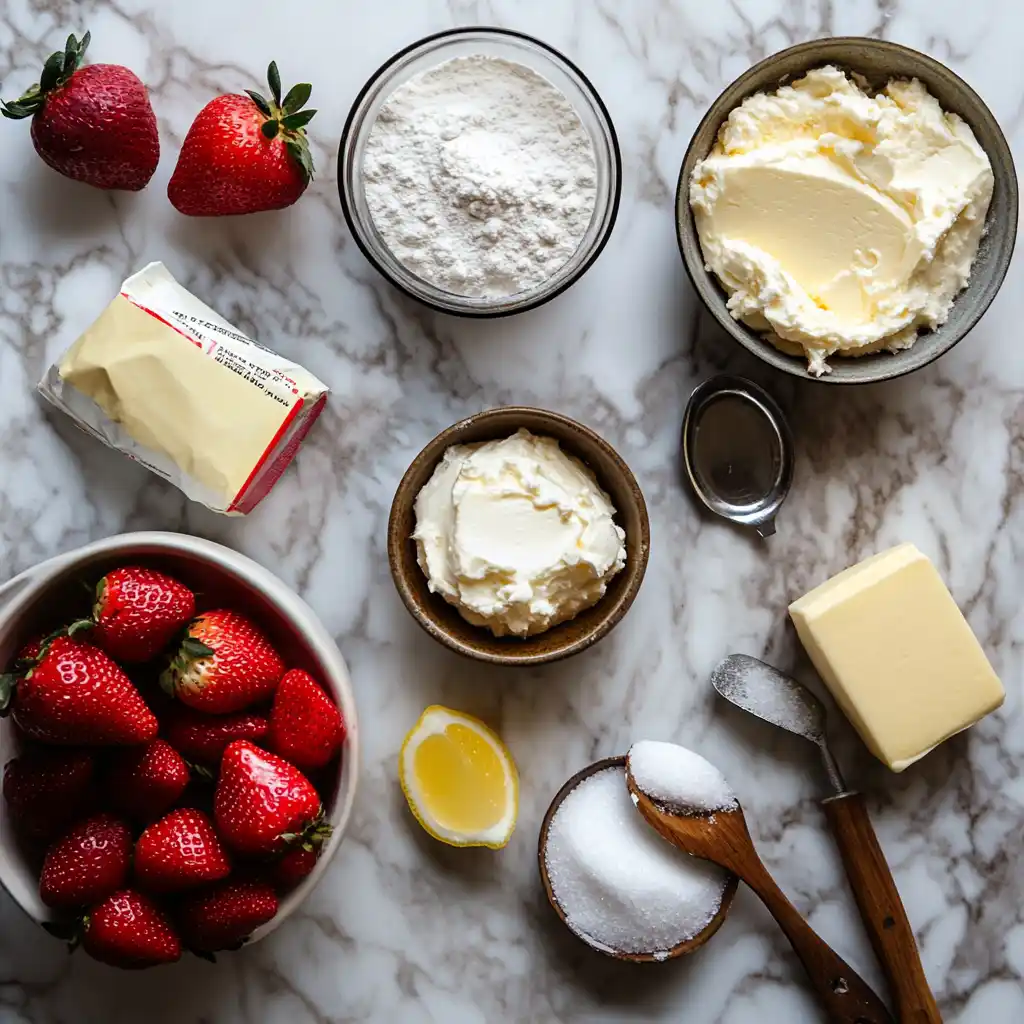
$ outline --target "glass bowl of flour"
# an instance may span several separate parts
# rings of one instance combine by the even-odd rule
[[[374,267],[403,292],[441,312],[472,317],[505,316],[536,307],[568,288],[592,265],[610,236],[618,209],[621,186],[621,158],[609,112],[584,74],[557,51],[533,38],[510,31],[483,27],[452,30],[428,37],[399,52],[373,75],[354,103],[343,133],[339,154],[339,186],[344,214],[357,244]]]

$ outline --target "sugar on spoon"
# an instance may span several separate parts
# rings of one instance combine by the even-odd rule
[[[865,981],[815,933],[778,886],[756,852],[739,803],[732,795],[719,809],[710,809],[706,803],[696,807],[680,802],[670,785],[651,784],[651,778],[672,780],[671,750],[656,750],[662,770],[654,774],[634,756],[635,746],[626,757],[626,779],[634,803],[645,820],[666,840],[690,855],[716,863],[737,875],[760,898],[788,938],[832,1024],[895,1024],[885,1005]],[[648,747],[671,748],[671,744],[644,744]],[[676,747],[684,757],[690,752]]]

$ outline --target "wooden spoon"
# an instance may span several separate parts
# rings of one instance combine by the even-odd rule
[[[942,1024],[942,1016],[924,971],[914,933],[861,794],[849,790],[828,745],[826,709],[816,696],[798,681],[767,664],[746,655],[734,654],[721,661],[712,674],[711,683],[721,696],[746,712],[817,745],[834,794],[823,802],[825,813],[840,851],[844,867],[875,952],[887,976],[901,1024]]]
[[[802,964],[832,1024],[894,1024],[890,1013],[876,994],[850,966],[815,933],[777,885],[756,852],[741,808],[698,816],[684,816],[654,802],[637,787],[627,760],[627,782],[635,804],[645,820],[667,840],[689,854],[715,863],[738,875],[759,897],[785,933]]]

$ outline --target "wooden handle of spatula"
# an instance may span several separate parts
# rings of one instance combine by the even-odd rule
[[[912,929],[891,872],[869,817],[863,797],[858,793],[847,793],[824,801],[824,810],[840,851],[847,875],[872,945],[888,979],[901,1024],[943,1024],[940,1011],[925,975]]]

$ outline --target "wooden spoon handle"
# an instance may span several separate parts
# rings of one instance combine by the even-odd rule
[[[838,846],[850,884],[877,957],[886,973],[902,1024],[942,1024],[942,1017],[925,975],[912,929],[888,865],[867,812],[863,797],[858,793],[847,793],[824,801],[823,807]]]
[[[817,935],[780,889],[756,855],[753,861],[748,861],[741,876],[762,900],[784,932],[805,969],[831,1024],[894,1024],[889,1011],[871,988],[848,964]]]

